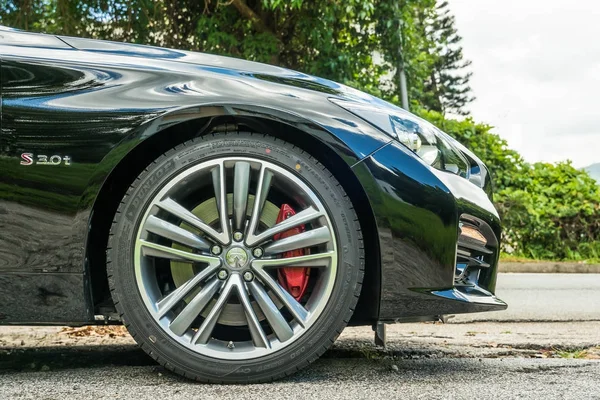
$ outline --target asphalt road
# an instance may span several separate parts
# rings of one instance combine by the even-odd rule
[[[506,399],[515,398],[582,399],[598,398],[599,389],[600,363],[592,361],[511,359],[454,359],[406,360],[398,364],[398,371],[392,370],[389,362],[364,359],[320,359],[311,367],[286,380],[270,384],[241,386],[202,385],[188,382],[158,368],[150,366],[112,366],[72,369],[54,372],[32,372],[0,377],[3,399],[133,399],[137,400],[156,399],[392,399],[400,398],[455,399]]]
[[[458,316],[452,320],[458,322],[490,320],[495,321],[573,321],[600,320],[600,274],[541,274],[511,273],[509,274],[499,274],[498,278],[496,295],[509,304],[509,309],[499,312],[482,313]]]
[[[503,274],[499,278],[498,295],[509,303],[509,310],[503,314],[482,314],[474,317],[490,321],[468,322],[465,316],[457,317],[449,324],[401,324],[388,327],[388,347],[384,349],[374,347],[370,327],[347,328],[332,349],[310,367],[285,380],[270,384],[242,386],[200,385],[180,378],[158,366],[135,346],[131,338],[119,328],[100,333],[59,328],[0,327],[0,399],[137,399],[275,399],[334,399],[411,398],[486,399],[509,398],[580,399],[600,398],[600,275]]]

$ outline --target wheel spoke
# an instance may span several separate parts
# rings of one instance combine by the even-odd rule
[[[252,246],[257,243],[256,238],[254,234],[259,223],[264,205],[269,191],[273,176],[272,172],[263,167],[262,167],[260,171],[252,214],[251,214],[246,243],[248,246]]]
[[[194,321],[212,299],[213,297],[218,291],[222,285],[222,281],[221,281],[215,277],[205,285],[202,289],[184,308],[171,323],[169,326],[172,331],[177,335],[181,336],[187,331]]]
[[[147,219],[145,223],[144,228],[148,231],[158,235],[189,247],[207,251],[210,249],[210,243],[194,234],[178,226],[151,215]]]
[[[262,311],[278,339],[283,342],[293,337],[293,331],[275,304],[261,285],[255,280],[248,284],[249,289]]]
[[[170,198],[167,198],[157,203],[157,206],[166,211],[176,216],[189,225],[203,232],[222,244],[226,246],[229,242],[229,237],[225,231],[220,233],[206,224],[199,218],[175,201]]]
[[[285,258],[269,259],[257,259],[253,261],[253,266],[263,268],[279,268],[284,267],[288,268],[293,267],[309,267],[313,268],[324,267],[329,267],[332,258],[335,252],[331,251],[323,253],[312,254],[301,256]]]
[[[211,173],[215,195],[221,226],[221,230],[224,236],[227,237],[227,243],[229,243],[229,221],[226,190],[225,177],[225,167],[222,161],[218,166],[213,169]]]
[[[265,255],[270,255],[277,254],[302,248],[306,248],[329,242],[331,240],[331,236],[329,228],[325,226],[272,242],[264,248]]]
[[[185,298],[191,291],[212,274],[216,272],[218,265],[213,265],[207,267],[180,286],[174,291],[157,303],[158,317],[160,319],[177,304]]]
[[[295,300],[293,296],[285,290],[265,271],[261,268],[253,265],[253,268],[262,281],[270,288],[302,327],[305,327],[305,324],[308,317],[308,312],[299,302]]]
[[[245,224],[248,194],[250,175],[250,164],[246,162],[236,162],[234,168],[234,178],[233,201],[233,219],[234,229],[238,231],[243,230]]]
[[[276,234],[284,232],[290,229],[321,217],[324,214],[311,206],[306,209],[266,230],[258,235],[254,235],[252,230],[246,241],[247,246],[254,246],[267,240],[271,240]]]
[[[192,339],[191,343],[194,344],[198,343],[201,344],[206,344],[210,338],[216,324],[230,296],[231,292],[234,287],[234,282],[230,278],[223,288],[215,304],[205,319]]]
[[[235,280],[239,299],[244,309],[248,323],[248,326],[255,346],[259,347],[270,348],[270,343],[266,336],[254,311],[245,287],[240,275],[235,274],[229,279]]]
[[[141,239],[139,239],[139,243],[141,244],[143,255],[180,261],[187,261],[203,263],[207,263],[212,266],[217,266],[221,264],[220,258],[216,257],[193,253],[158,244]]]

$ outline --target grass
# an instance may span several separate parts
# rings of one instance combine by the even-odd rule
[[[523,263],[548,262],[573,262],[585,264],[600,264],[600,259],[594,258],[584,260],[566,259],[561,260],[551,259],[535,259],[527,257],[521,256],[517,256],[505,253],[501,253],[500,257],[500,261],[507,262]]]
[[[571,350],[557,350],[555,353],[558,357],[566,359],[582,359],[587,358],[587,351],[584,349],[573,349]]]
[[[381,351],[377,350],[376,348],[364,346],[365,347],[361,347],[359,351],[364,358],[370,360],[375,360],[382,359],[383,355]]]
[[[465,336],[476,336],[478,334],[486,334],[486,332],[471,331],[467,331],[465,334]]]

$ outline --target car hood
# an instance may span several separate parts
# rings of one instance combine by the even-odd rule
[[[368,94],[339,83],[307,74],[276,66],[224,56],[142,45],[63,36],[57,36],[63,41],[75,49],[91,52],[154,59],[201,66],[205,68],[218,69],[222,72],[230,71],[232,75],[241,75],[281,84],[324,93],[333,96],[364,103],[376,104],[381,107],[405,111],[389,103]]]
[[[197,65],[215,72],[233,76],[260,79],[274,83],[323,93],[326,97],[333,97],[349,101],[373,105],[381,109],[387,109],[391,113],[431,129],[439,129],[429,122],[397,106],[376,97],[339,83],[296,71],[276,66],[224,56],[143,45],[63,36],[58,36],[58,38],[73,48],[83,51],[133,57],[162,60],[177,63]],[[481,160],[461,144],[456,142],[461,151],[482,165]]]

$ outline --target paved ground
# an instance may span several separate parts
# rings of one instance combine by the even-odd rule
[[[560,274],[512,273],[512,274],[498,274],[497,295],[510,305],[506,311],[457,316],[454,320],[458,322],[481,320],[510,321],[556,321],[579,320],[600,320],[600,274]]]
[[[327,359],[318,361],[309,369],[301,372],[291,379],[265,385],[233,386],[203,385],[187,382],[152,366],[129,366],[115,367],[109,366],[69,370],[52,373],[35,372],[23,373],[0,381],[4,398],[43,399],[63,399],[67,398],[88,399],[251,399],[357,399],[434,398],[505,399],[514,398],[583,399],[598,398],[598,379],[600,368],[598,363],[590,361],[505,359],[441,359],[406,360],[399,364],[396,372],[385,363],[366,359]]]
[[[450,324],[429,323],[394,325],[388,328],[388,349],[376,348],[372,343],[372,333],[369,328],[348,328],[332,349],[311,367],[286,380],[266,385],[235,386],[203,385],[187,382],[159,367],[134,345],[130,337],[119,326],[99,329],[50,327],[42,328],[18,327],[0,327],[0,399],[81,399],[120,398],[124,399],[267,398],[313,399],[378,398],[560,398],[577,399],[600,398],[600,313],[593,314],[599,305],[600,277],[587,275],[584,279],[566,277],[562,279],[537,274],[532,276],[501,275],[498,294],[510,303],[512,310],[503,320],[468,322],[457,318]],[[547,310],[556,304],[563,304],[559,309]],[[537,322],[533,319],[552,320],[557,322]],[[579,321],[568,321],[573,314]],[[536,297],[535,301],[530,300],[526,293]]]

